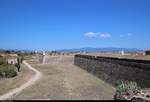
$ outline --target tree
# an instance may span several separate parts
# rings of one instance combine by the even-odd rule
[[[19,73],[20,71],[20,62],[19,58],[17,58],[17,62],[16,66],[18,70]]]
[[[12,53],[8,50],[6,50],[5,53],[9,54]]]
[[[21,59],[21,63],[22,63],[24,58],[23,57],[22,55]]]

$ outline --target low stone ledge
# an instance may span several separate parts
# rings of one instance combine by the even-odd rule
[[[150,102],[150,89],[143,89],[139,91],[138,91],[135,93],[130,92],[118,93],[116,91],[115,97],[114,95],[114,100],[131,100],[133,102]]]

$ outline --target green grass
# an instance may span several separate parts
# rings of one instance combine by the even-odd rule
[[[0,77],[9,78],[14,77],[18,74],[17,73],[15,70],[15,66],[13,65],[2,64],[1,66],[0,64]]]
[[[133,92],[140,89],[140,87],[138,86],[136,82],[128,81],[124,81],[126,82],[121,81],[121,83],[117,85],[116,91],[121,93],[122,92],[132,91]]]
[[[7,61],[3,58],[0,58],[0,65],[7,63],[5,62]]]

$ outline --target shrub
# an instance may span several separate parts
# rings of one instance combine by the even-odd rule
[[[0,58],[0,65],[7,63],[5,62],[7,61],[3,58]]]
[[[24,58],[24,56],[19,56],[17,59],[17,61],[19,64],[23,62]]]
[[[137,84],[136,82],[128,81],[124,81],[126,82],[120,81],[122,82],[118,85],[117,86],[116,91],[119,92],[123,92],[132,91],[133,92],[140,89],[140,88]]]
[[[4,65],[0,65],[0,77],[7,77],[5,78],[15,77],[17,74],[16,70],[15,72],[15,67],[12,65],[2,64]]]

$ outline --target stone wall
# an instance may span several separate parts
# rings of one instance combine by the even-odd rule
[[[145,55],[150,55],[150,50],[146,50],[148,51],[145,51]]]
[[[39,63],[43,63],[44,55],[40,54],[36,54],[36,58],[37,58]]]
[[[102,79],[107,82],[113,84],[111,85],[115,85],[118,81],[124,80],[123,81],[127,80],[130,81],[135,81],[143,88],[150,87],[150,61],[146,60],[140,60],[126,59],[120,58],[104,57],[85,55],[75,55],[74,62],[74,64],[80,67],[81,68],[86,70],[90,73]]]

